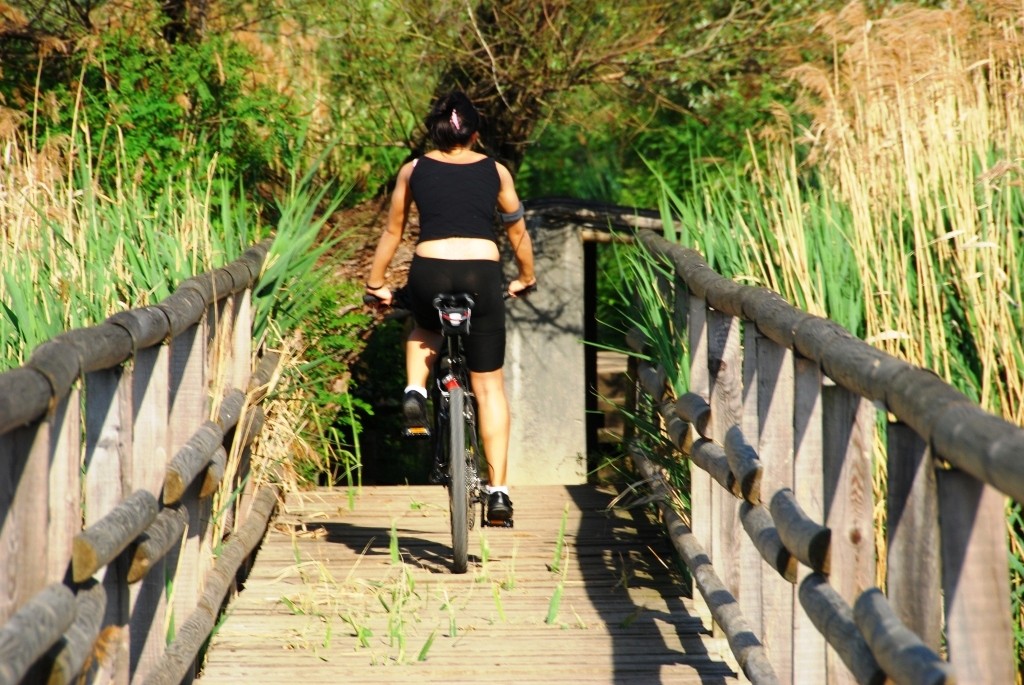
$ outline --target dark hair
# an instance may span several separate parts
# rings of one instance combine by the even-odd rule
[[[433,106],[425,121],[429,137],[438,149],[446,151],[458,146],[467,146],[480,126],[480,115],[468,97],[462,91],[455,91],[438,99]]]

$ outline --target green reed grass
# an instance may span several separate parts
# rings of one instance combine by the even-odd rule
[[[555,543],[552,561],[548,569],[553,573],[558,574],[563,572],[563,565],[566,555],[566,548],[565,539],[569,506],[567,502],[564,508],[559,530]]]
[[[1021,307],[1022,277],[1021,234],[1023,194],[1019,182],[1024,151],[1024,105],[1017,93],[1024,70],[1024,41],[1015,22],[964,10],[943,11],[908,9],[872,23],[856,12],[836,16],[829,27],[844,57],[831,71],[808,64],[797,75],[815,97],[814,142],[808,148],[823,181],[850,210],[853,253],[864,284],[866,337],[896,355],[933,369],[988,409],[1020,424],[1024,419],[1024,345]]]

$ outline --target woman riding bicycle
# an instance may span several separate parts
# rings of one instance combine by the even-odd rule
[[[487,514],[490,521],[511,521],[513,509],[506,484],[510,415],[504,387],[505,319],[502,270],[494,220],[495,210],[500,213],[518,268],[518,277],[507,286],[511,297],[536,284],[532,244],[523,219],[523,209],[508,168],[473,149],[479,139],[480,116],[466,94],[456,91],[436,101],[425,123],[435,149],[401,167],[393,190],[387,224],[378,244],[366,286],[367,292],[390,306],[393,294],[386,284],[386,271],[402,239],[413,201],[419,213],[420,232],[410,269],[406,289],[415,324],[406,344],[407,386],[402,400],[407,427],[429,430],[426,413],[426,388],[433,362],[443,339],[433,299],[438,293],[465,292],[474,298],[472,330],[464,342],[472,389],[477,402],[480,434],[489,468]]]

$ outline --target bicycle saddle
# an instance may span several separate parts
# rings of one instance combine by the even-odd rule
[[[470,332],[471,310],[475,303],[471,296],[465,293],[443,293],[436,296],[433,301],[433,305],[438,311],[443,332],[447,334],[457,334],[466,335]]]

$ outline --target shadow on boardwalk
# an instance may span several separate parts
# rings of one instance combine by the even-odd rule
[[[346,492],[326,489],[288,497],[261,549],[243,591],[231,605],[228,618],[212,642],[201,683],[429,683],[471,679],[497,683],[643,683],[720,684],[739,682],[723,643],[710,638],[694,612],[670,546],[643,510],[607,510],[616,492],[590,486],[526,486],[514,489],[516,528],[472,530],[469,573],[451,575],[446,491],[436,486],[366,487],[350,509]]]

